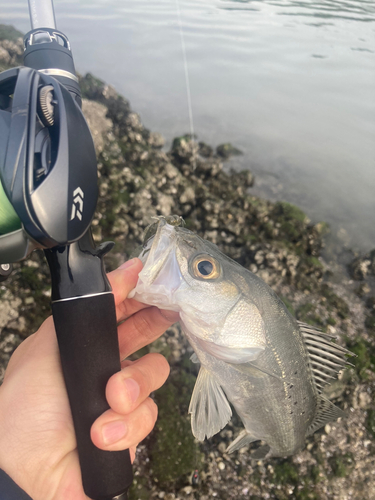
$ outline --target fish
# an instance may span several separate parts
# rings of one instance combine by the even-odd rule
[[[185,228],[181,217],[175,216],[160,217],[146,231],[142,248],[139,257],[143,263],[137,284],[129,296],[143,303],[178,312],[180,325],[194,351],[192,360],[201,364],[189,407],[193,435],[200,441],[213,436],[226,426],[232,416],[231,404],[244,425],[244,429],[228,447],[227,452],[231,453],[255,441],[264,442],[251,456],[256,459],[290,456],[303,449],[306,438],[329,422],[345,416],[343,411],[326,398],[323,391],[349,363],[347,358],[353,355],[350,351],[334,342],[334,338],[315,327],[296,320],[273,290],[259,277],[222,253],[217,246]]]

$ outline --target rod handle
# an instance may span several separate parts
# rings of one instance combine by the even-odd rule
[[[91,441],[90,430],[94,421],[109,408],[105,395],[105,389],[108,379],[121,369],[114,299],[112,292],[98,294],[57,301],[51,304],[60,352],[62,367],[74,422],[84,490],[87,495],[94,500],[111,500],[115,498],[125,499],[127,490],[131,485],[133,477],[129,451],[104,451],[97,448]]]

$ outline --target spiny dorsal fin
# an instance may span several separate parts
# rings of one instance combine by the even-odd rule
[[[191,423],[193,435],[200,441],[204,440],[206,436],[209,438],[219,432],[230,420],[232,413],[231,409],[223,390],[212,375],[208,371],[207,369],[201,366],[193,392],[188,411],[191,415]]]
[[[312,326],[298,321],[299,327],[309,354],[309,358],[315,384],[318,391],[321,395],[324,386],[330,384],[333,379],[336,379],[341,370],[348,366],[354,366],[347,361],[347,356],[353,356],[355,355],[345,348],[334,343],[333,340],[335,337],[324,333]]]
[[[317,412],[313,421],[307,430],[306,436],[312,435],[314,432],[322,427],[327,423],[336,420],[341,417],[345,417],[346,416],[344,412],[327,399],[321,396],[318,402]]]

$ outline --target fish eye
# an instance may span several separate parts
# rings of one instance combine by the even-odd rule
[[[208,255],[201,255],[196,257],[195,257],[193,261],[191,266],[193,275],[198,278],[207,280],[211,280],[219,277],[221,271],[219,263],[212,257]]]

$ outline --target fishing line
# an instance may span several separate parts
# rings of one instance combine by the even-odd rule
[[[184,35],[182,21],[180,2],[179,0],[175,0],[177,14],[178,24],[180,36],[183,59],[185,79],[188,108],[189,114],[190,130],[191,140],[193,144],[193,170],[197,169],[196,168],[196,155],[194,151],[195,136],[194,127],[193,113],[192,108],[191,91],[186,48]],[[194,456],[194,470],[191,477],[191,481],[193,486],[198,486],[200,477],[199,476],[198,451],[195,447]],[[192,373],[192,368],[193,367],[189,366],[189,373]],[[194,204],[196,205],[196,199]]]
[[[179,0],[175,0],[178,22],[180,36],[181,42],[181,46],[183,57],[184,68],[186,88],[188,107],[189,115],[190,129],[191,139],[194,144],[195,141],[194,125],[192,108],[191,93],[190,80],[189,76],[187,55],[184,35],[182,21],[180,2]],[[193,168],[195,171],[196,165],[196,156],[197,155],[193,154]]]
[[[180,4],[180,0],[175,0],[177,15],[183,58],[185,78],[188,107],[189,115],[191,140],[194,148],[195,138],[194,125],[192,105],[190,80],[189,75],[187,54],[183,28]],[[196,445],[194,453],[194,469],[191,476],[191,482],[193,486],[198,487],[199,492],[200,480],[200,476],[199,471],[200,467],[198,461],[200,455],[199,450]],[[193,148],[193,170],[196,170],[196,155]],[[194,203],[194,208],[198,207],[196,197]],[[192,366],[189,364],[189,373],[192,373]]]

